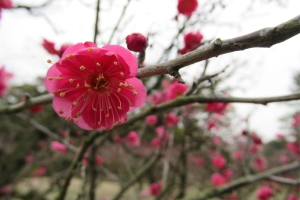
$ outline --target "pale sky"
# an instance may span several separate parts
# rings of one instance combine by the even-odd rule
[[[25,10],[3,11],[0,23],[0,66],[5,65],[7,70],[14,73],[13,84],[34,83],[35,77],[45,75],[49,65],[45,61],[50,58],[55,61],[57,57],[51,57],[41,46],[43,37],[56,42],[59,46],[64,43],[73,43],[91,41],[93,37],[93,30],[95,18],[95,0],[62,0],[54,2],[45,9],[33,11],[31,15]],[[291,94],[292,76],[300,70],[300,51],[298,45],[300,41],[300,35],[269,49],[252,49],[241,52],[229,54],[213,59],[207,72],[212,73],[218,71],[228,64],[239,66],[239,70],[223,85],[239,89],[232,93],[233,96],[252,97],[261,97]],[[200,17],[200,21],[192,28],[188,28],[187,31],[194,31],[199,30],[204,34],[204,39],[209,40],[215,38],[227,39],[249,33],[265,27],[277,25],[298,15],[300,6],[300,0],[274,0],[270,2],[266,0],[224,0],[225,10],[216,5],[215,11]],[[113,40],[113,43],[119,43],[125,45],[124,40],[127,35],[133,32],[140,32],[144,34],[154,33],[149,42],[154,46],[147,51],[146,63],[152,64],[158,59],[163,47],[169,46],[169,40],[176,32],[178,25],[173,19],[176,14],[177,0],[132,0],[127,13],[121,23],[122,31],[118,31],[115,38],[122,38]],[[266,106],[234,104],[240,117],[245,117],[254,109],[250,122],[250,128],[254,130],[266,140],[274,137],[276,133],[283,132],[280,128],[283,124],[278,123],[277,119],[291,111],[283,103],[277,103]],[[106,44],[113,28],[127,0],[107,1],[102,0],[102,8],[100,16],[100,26],[101,33],[98,41],[100,45]],[[201,73],[202,68],[197,65],[184,68],[188,75],[182,77],[192,81],[190,71],[193,75]],[[219,2],[215,0],[199,0],[199,12],[209,13],[207,2]],[[15,4],[19,3],[34,3],[38,5],[46,0],[14,0]],[[171,58],[177,54],[172,51]],[[281,6],[280,1],[286,2]],[[179,22],[185,19],[180,17]],[[183,45],[181,40],[179,45]]]

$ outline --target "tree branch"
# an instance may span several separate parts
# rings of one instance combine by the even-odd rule
[[[193,198],[188,198],[191,200],[206,200],[213,197],[219,196],[222,194],[228,193],[236,189],[261,180],[266,179],[273,175],[282,173],[300,168],[300,162],[293,162],[293,163],[278,167],[269,170],[265,172],[262,172],[257,174],[244,177],[238,179],[232,182],[218,188],[215,188],[207,190],[203,192],[198,196]]]
[[[250,33],[246,35],[226,40],[217,39],[213,42],[199,47],[198,49],[169,61],[151,66],[147,66],[140,69],[137,74],[137,78],[143,78],[155,75],[166,74],[170,74],[174,71],[178,71],[180,68],[214,57],[228,53],[247,49],[257,47],[270,47],[274,45],[284,41],[300,33],[300,15],[286,22],[274,27],[270,28],[266,28]]]

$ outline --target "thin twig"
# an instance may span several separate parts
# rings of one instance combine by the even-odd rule
[[[300,15],[286,22],[272,28],[265,28],[251,33],[246,35],[230,39],[225,40],[217,39],[213,42],[205,45],[200,46],[198,49],[169,61],[150,66],[147,66],[139,69],[137,76],[139,78],[143,78],[155,75],[166,74],[170,74],[173,70],[177,71],[181,68],[210,58],[222,55],[228,53],[247,49],[257,47],[270,47],[274,45],[284,41],[300,33]]]
[[[97,0],[96,15],[96,17],[94,29],[94,35],[93,42],[96,43],[97,43],[97,37],[99,33],[99,26],[100,10],[100,6],[101,0]]]
[[[119,26],[119,25],[125,14],[128,6],[130,2],[130,0],[128,0],[127,4],[124,6],[121,14],[116,25],[115,26],[111,35],[109,39],[107,44],[110,44],[113,38],[115,33]]]

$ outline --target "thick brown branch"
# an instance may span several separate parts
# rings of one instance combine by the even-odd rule
[[[270,28],[266,28],[250,33],[246,35],[230,39],[225,40],[217,39],[213,42],[202,46],[195,50],[182,56],[180,56],[172,60],[162,63],[157,64],[152,66],[147,66],[138,70],[137,78],[143,78],[155,75],[166,74],[170,74],[174,71],[177,71],[181,68],[204,60],[221,55],[232,52],[239,51],[251,48],[258,47],[270,47],[274,45],[284,41],[300,33],[300,15],[286,22],[274,27]]]

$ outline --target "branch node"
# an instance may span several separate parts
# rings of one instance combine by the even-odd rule
[[[170,75],[176,78],[179,84],[180,83],[185,84],[185,82],[181,77],[181,76],[178,71],[179,70],[172,70],[170,73]]]
[[[221,48],[219,47],[221,47],[223,43],[221,39],[219,38],[217,38],[213,43],[215,47]]]

